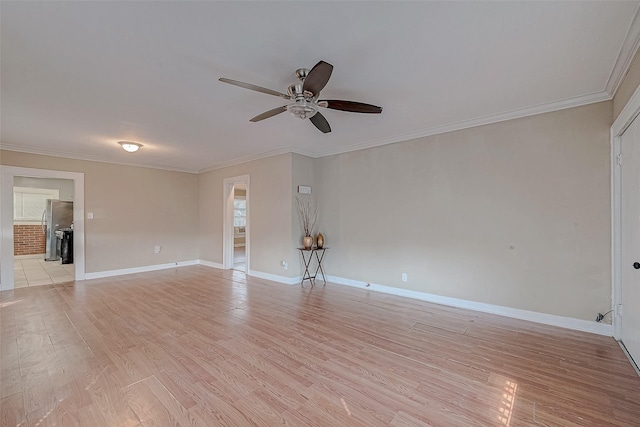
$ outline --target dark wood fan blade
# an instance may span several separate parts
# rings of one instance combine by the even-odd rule
[[[326,108],[359,113],[363,113],[380,114],[382,111],[382,107],[377,106],[369,104],[351,101],[337,100],[322,100],[318,101],[318,105]]]
[[[286,99],[290,99],[290,96],[287,94],[281,93],[270,89],[247,83],[229,79],[225,78],[220,78],[219,81],[236,86],[255,91],[280,97]]]
[[[265,112],[250,119],[251,122],[257,122],[284,112],[287,111],[287,106],[282,106]]]
[[[326,119],[321,113],[317,112],[316,114],[312,116],[309,120],[321,131],[324,133],[328,133],[332,131],[329,124]]]
[[[320,61],[310,70],[303,83],[303,91],[311,92],[316,97],[327,84],[331,75],[333,69],[332,65],[324,61]]]

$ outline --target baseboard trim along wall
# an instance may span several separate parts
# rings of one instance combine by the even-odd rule
[[[276,282],[289,285],[294,285],[300,283],[301,277],[289,277],[272,274],[253,270],[249,270],[248,275],[254,277]],[[197,264],[201,265],[219,269],[223,269],[223,264],[209,261],[202,260],[198,260]]]
[[[327,281],[335,284],[361,288],[367,290],[416,299],[443,305],[467,309],[482,312],[559,327],[607,336],[613,336],[613,326],[609,324],[598,323],[594,321],[590,321],[542,313],[502,306],[443,296],[382,285],[370,283],[333,276],[326,276]],[[247,273],[251,276],[289,285],[295,285],[300,283],[302,277],[287,277],[251,270]],[[209,265],[201,261],[201,265]]]
[[[442,296],[399,288],[347,279],[334,276],[327,276],[327,281],[336,284],[366,289],[372,291],[379,292],[426,301],[443,305],[467,309],[519,319],[549,325],[607,336],[613,336],[613,326],[596,322],[536,312],[490,304]]]
[[[327,282],[352,287],[430,302],[438,304],[504,316],[554,326],[607,336],[613,336],[613,326],[596,322],[530,311],[508,307],[443,296],[354,280],[333,276],[326,276]],[[91,273],[85,273],[85,279],[95,279],[128,274],[140,273],[193,265],[201,265],[222,270],[222,264],[204,260],[191,260],[180,262]],[[296,285],[300,283],[301,277],[288,277],[251,270],[247,275],[288,285]]]
[[[89,273],[85,273],[85,280],[96,279],[138,273],[155,271],[179,267],[195,265],[199,264],[199,260],[188,260],[190,261],[185,261],[162,264],[139,267],[130,268]]]
[[[265,273],[253,270],[249,270],[248,275],[259,278],[277,282],[284,284],[291,285],[295,285],[300,283],[301,277],[289,277],[271,274],[269,273]]]
[[[85,280],[110,277],[136,273],[156,271],[161,270],[178,267],[196,265],[201,265],[218,269],[223,269],[223,264],[199,259],[197,260],[193,260],[178,262],[162,264],[131,268],[105,271],[85,274]],[[268,279],[271,280],[280,281],[275,279]],[[280,276],[272,276],[276,278]]]
[[[220,263],[218,263],[210,261],[203,260],[199,260],[198,259],[197,264],[201,265],[218,269],[223,269],[223,265]]]

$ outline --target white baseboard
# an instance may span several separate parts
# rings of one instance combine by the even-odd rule
[[[542,313],[473,301],[441,296],[427,293],[375,284],[332,276],[327,276],[327,281],[332,283],[405,297],[421,300],[444,305],[467,309],[514,318],[596,334],[608,336],[613,336],[613,326],[596,322]]]
[[[248,275],[251,276],[264,279],[281,283],[289,285],[295,285],[300,283],[300,277],[289,277],[271,274],[257,271],[253,270],[249,270]]]
[[[266,273],[254,270],[250,270],[246,275],[254,277],[289,285],[294,285],[300,283],[301,277],[289,277]],[[223,265],[219,263],[212,262],[203,260],[198,260],[198,264],[210,267],[219,269],[223,269]]]
[[[197,264],[201,265],[218,269],[223,269],[223,265],[220,263],[213,262],[211,261],[201,260],[197,260]]]
[[[613,336],[613,325],[543,313],[449,297],[365,282],[333,276],[326,276],[327,281],[335,284],[349,286],[398,296],[411,298],[444,305],[493,314],[586,332],[607,336]],[[93,279],[160,270],[193,265],[201,265],[222,270],[222,264],[203,260],[191,260],[180,262],[99,272],[85,274],[85,279]],[[300,283],[301,277],[288,277],[251,270],[247,275],[289,285],[296,285]]]
[[[199,264],[198,260],[188,260],[190,261],[185,261],[162,264],[139,267],[130,268],[89,273],[85,273],[85,280],[103,278],[144,272],[148,272],[161,270],[179,267],[195,265]]]

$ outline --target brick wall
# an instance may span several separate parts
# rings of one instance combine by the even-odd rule
[[[42,231],[41,225],[14,225],[14,255],[21,255],[44,254],[46,251],[46,236]]]

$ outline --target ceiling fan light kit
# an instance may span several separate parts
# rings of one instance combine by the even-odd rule
[[[318,105],[313,95],[308,91],[305,93],[302,85],[298,84],[289,86],[288,93],[293,102],[287,105],[287,110],[293,115],[301,119],[310,118],[318,112]],[[297,69],[296,74],[303,82],[309,70],[305,69]]]
[[[334,66],[324,61],[319,61],[312,69],[300,68],[295,71],[296,76],[302,84],[296,84],[289,86],[286,94],[251,84],[220,77],[219,81],[247,89],[275,96],[291,101],[288,105],[275,108],[252,118],[250,122],[257,122],[289,110],[292,115],[301,119],[308,119],[324,134],[332,131],[326,119],[319,111],[319,107],[344,111],[360,113],[378,114],[382,113],[382,107],[353,101],[335,100],[318,100],[320,91],[327,85]]]

